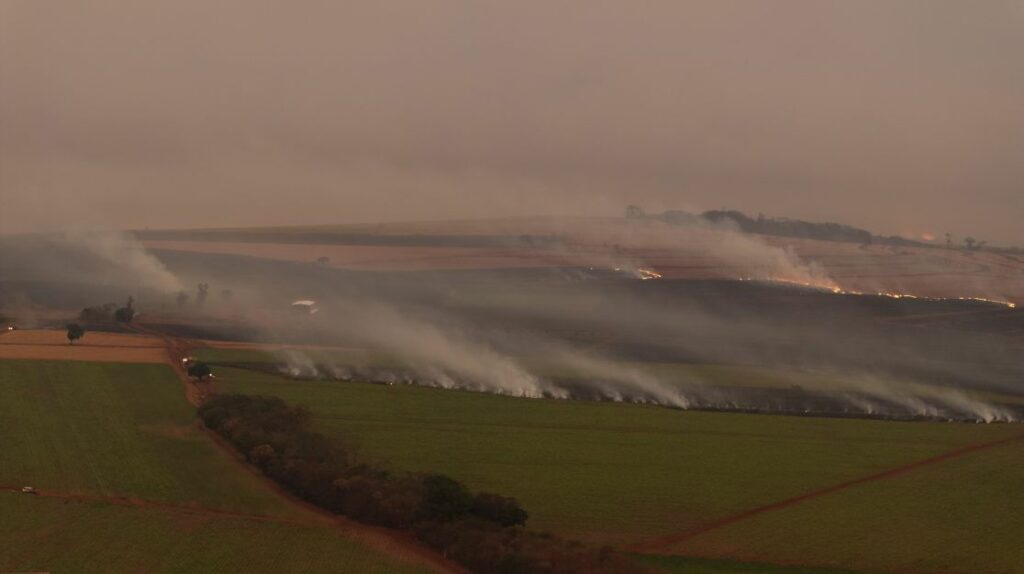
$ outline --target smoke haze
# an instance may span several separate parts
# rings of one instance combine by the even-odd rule
[[[0,8],[0,232],[55,231],[73,224],[117,228],[267,225],[543,214],[617,215],[627,203],[694,210],[727,207],[774,215],[840,221],[885,233],[974,235],[998,243],[1022,244],[1024,117],[1024,5],[1012,0],[977,3],[935,1],[822,3],[813,1],[751,2],[526,2],[481,4],[457,2],[127,2],[60,3],[8,0]]]
[[[0,306],[34,315],[49,303],[62,311],[135,297],[145,313],[198,320],[206,293],[185,305],[177,294],[207,281],[239,318],[270,340],[283,333],[322,345],[345,342],[393,355],[421,383],[523,396],[581,397],[652,402],[679,407],[750,408],[766,398],[716,387],[696,368],[667,373],[657,364],[720,365],[817,373],[817,397],[789,388],[790,395],[871,413],[892,407],[931,417],[953,412],[983,420],[1006,420],[1013,414],[978,397],[987,392],[1020,393],[1019,343],[1004,335],[1017,327],[1005,309],[920,300],[923,316],[968,317],[984,327],[925,328],[898,324],[908,305],[751,282],[639,281],[658,277],[637,253],[662,250],[682,268],[710,268],[713,279],[767,280],[839,289],[845,280],[792,250],[722,225],[673,226],[618,218],[628,203],[648,210],[736,208],[745,212],[846,223],[886,234],[974,237],[994,243],[1024,244],[1024,65],[1024,6],[1019,1],[707,2],[349,2],[195,1],[54,3],[8,0],[0,4]],[[514,216],[541,216],[563,227],[520,246],[541,271],[474,269],[464,273],[366,273],[303,262],[167,251],[149,252],[131,234],[67,229],[197,228],[479,218],[483,236]],[[1014,297],[1019,259],[964,249],[956,266],[935,264],[944,254],[920,256],[924,271],[903,268],[904,277],[955,273],[964,297]],[[294,374],[345,370],[292,349],[281,356]],[[324,312],[298,319],[286,310],[294,299],[316,299]],[[881,255],[865,247],[848,258],[865,267]],[[868,270],[858,284],[885,288],[885,277]]]

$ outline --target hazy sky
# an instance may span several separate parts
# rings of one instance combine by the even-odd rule
[[[166,227],[319,223],[544,214],[618,214],[630,202],[652,210],[732,207],[753,213],[842,221],[887,233],[951,232],[1024,245],[1024,1],[806,1],[430,2],[84,1],[0,0],[0,229],[7,233],[67,226]]]

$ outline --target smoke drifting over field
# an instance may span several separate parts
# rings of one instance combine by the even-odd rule
[[[179,291],[184,287],[181,280],[129,233],[103,230],[74,230],[59,234],[3,237],[0,241],[0,280],[0,305],[9,309],[27,309],[35,304],[80,305],[101,303],[113,299],[122,300],[128,296],[158,296]],[[103,297],[104,301],[96,301],[95,297]]]
[[[548,338],[546,334],[531,331],[497,332],[433,323],[377,304],[354,314],[348,307],[340,315],[343,325],[320,332],[329,340],[338,338],[388,353],[396,363],[383,365],[368,361],[359,364],[333,359],[329,353],[311,353],[293,349],[279,353],[283,372],[292,376],[397,383],[409,383],[492,392],[514,396],[564,398],[650,403],[682,408],[893,418],[962,419],[990,422],[1018,420],[1021,409],[993,404],[977,397],[979,390],[1019,393],[1021,388],[989,379],[984,372],[963,373],[935,363],[936,356],[915,356],[918,349],[905,345],[894,350],[899,356],[878,367],[858,356],[852,362],[846,352],[869,357],[882,351],[867,344],[850,349],[850,337],[841,337],[842,352],[826,340],[815,345],[814,339],[828,335],[823,329],[789,334],[796,342],[771,344],[778,328],[770,318],[746,319],[717,316],[693,308],[645,307],[641,302],[617,300],[617,313],[634,315],[632,319],[604,317],[603,322],[620,325],[628,339],[644,328],[672,340],[672,352],[685,354],[697,364],[739,364],[747,366],[723,377],[697,368],[664,368],[660,362],[646,363],[602,356],[591,349]],[[778,371],[777,386],[759,387],[756,365]],[[571,312],[560,315],[550,308],[543,311],[551,320],[579,324],[580,317]],[[772,357],[776,353],[785,354],[795,343],[806,355],[799,357]],[[941,378],[928,375],[937,370]]]
[[[606,258],[566,250],[560,255],[578,271],[546,281],[524,281],[508,278],[474,281],[416,277],[415,285],[379,290],[378,279],[353,288],[359,295],[340,299],[322,293],[323,316],[298,318],[302,328],[317,330],[316,341],[337,341],[386,352],[395,361],[385,365],[369,361],[357,366],[292,350],[280,357],[287,373],[298,376],[359,379],[471,389],[525,397],[576,398],[651,403],[675,407],[770,412],[992,421],[1018,420],[1020,408],[991,404],[984,393],[1021,394],[1021,366],[1013,356],[1020,345],[991,334],[944,329],[933,332],[889,327],[870,316],[888,303],[885,297],[853,296],[771,283],[722,281],[696,290],[688,282],[638,281],[622,257]],[[725,228],[700,228],[690,244],[710,260],[746,277],[829,286],[835,285],[816,265],[802,261],[792,253]],[[976,302],[907,301],[906,305],[935,306],[937,312],[999,312],[999,307]],[[658,230],[651,230],[631,240],[655,244],[670,238]],[[735,365],[735,372],[708,372],[700,365]],[[770,385],[758,379],[759,368],[775,374]],[[607,237],[608,241],[630,245],[624,237]]]
[[[25,296],[46,299],[56,284],[73,293],[63,298],[64,308],[99,303],[135,294],[149,317],[164,317],[172,325],[204,324],[200,336],[245,337],[292,347],[277,354],[283,372],[289,376],[429,385],[525,397],[642,402],[672,407],[784,413],[1000,421],[1019,420],[1021,407],[1006,404],[1007,398],[1024,396],[1019,339],[988,327],[902,325],[919,314],[1019,321],[1015,310],[973,301],[902,300],[832,293],[834,283],[815,262],[725,226],[697,225],[681,230],[659,224],[576,224],[567,243],[544,249],[559,260],[562,267],[527,270],[479,270],[370,273],[340,270],[313,263],[293,263],[229,256],[147,251],[129,235],[90,232],[57,237],[4,239],[5,270],[0,294],[26,308]],[[669,250],[694,263],[722,269],[723,281],[671,281],[657,278],[633,252],[636,248]],[[212,283],[214,292],[231,290],[231,297],[175,303],[175,293],[199,282]],[[319,313],[306,315],[289,308],[295,299],[316,299]],[[296,345],[339,346],[359,350],[343,356]],[[827,289],[795,287],[792,283],[820,286]]]
[[[3,0],[0,14],[0,308],[35,325],[76,316],[83,307],[133,300],[143,317],[183,331],[286,343],[355,346],[383,356],[359,365],[294,349],[281,359],[294,374],[393,379],[521,396],[639,401],[688,408],[1009,419],[1024,393],[1024,323],[1009,303],[1024,298],[1024,259],[990,247],[1023,242],[1024,88],[1021,2],[689,2],[463,3],[310,2],[297,9],[283,2],[50,2]],[[100,231],[17,237],[10,233],[56,232],[73,225],[177,228],[213,226],[182,241],[220,242],[221,254],[167,250],[152,254],[130,235]],[[766,219],[732,218],[735,228],[686,214],[725,205],[804,219],[843,221],[844,233],[793,233],[792,249],[774,244],[790,225],[750,226]],[[438,221],[433,230],[374,234],[375,223],[333,234],[334,223],[410,220]],[[233,237],[253,250],[232,253],[221,227],[321,224],[323,229],[272,229],[273,240],[254,238],[252,228]],[[874,233],[920,238],[924,271],[882,249],[902,250],[906,240],[872,244]],[[846,240],[833,262],[808,256],[801,241],[808,237]],[[954,295],[918,291],[937,267],[956,280]],[[294,300],[317,300],[321,313],[301,316],[288,309]],[[353,266],[314,251],[330,246]],[[908,282],[888,281],[892,263]],[[843,271],[859,265],[874,269],[861,276]],[[456,217],[477,229],[453,231]],[[671,211],[648,218],[640,208]]]
[[[183,286],[180,280],[165,267],[158,259],[148,252],[132,234],[114,231],[80,230],[67,232],[63,235],[49,239],[51,246],[54,250],[70,250],[87,259],[91,258],[98,259],[101,266],[110,269],[115,269],[124,274],[111,279],[130,277],[140,288],[156,290],[163,293],[179,291]]]

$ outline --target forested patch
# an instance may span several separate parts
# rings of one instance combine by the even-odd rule
[[[199,415],[205,425],[225,438],[265,474],[300,497],[320,507],[358,521],[412,532],[420,541],[475,572],[500,573],[605,573],[636,572],[642,569],[607,547],[598,549],[546,533],[538,533],[524,528],[528,515],[515,499],[488,492],[474,492],[458,481],[443,474],[399,473],[375,464],[359,463],[348,449],[311,430],[310,412],[302,408],[290,406],[277,397],[241,395],[218,395],[199,407]]]

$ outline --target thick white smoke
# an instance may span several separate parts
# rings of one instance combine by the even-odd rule
[[[523,397],[537,397],[560,393],[557,389],[545,387],[539,379],[528,372],[514,359],[500,353],[485,344],[451,332],[445,332],[440,328],[423,320],[414,318],[384,303],[363,301],[359,303],[338,302],[334,310],[344,321],[339,327],[344,333],[378,349],[393,353],[412,366],[418,366],[430,372],[437,383],[444,386],[458,381],[465,388]]]
[[[117,268],[120,274],[130,276],[134,281],[132,285],[164,292],[173,292],[182,290],[182,282],[172,273],[133,236],[127,233],[116,231],[92,230],[67,231],[58,239],[50,240],[60,246],[98,259]]]
[[[701,277],[779,281],[832,289],[837,287],[819,263],[802,260],[792,249],[770,245],[758,236],[743,233],[733,224],[726,222],[715,223],[699,220],[680,225],[672,225],[654,219],[632,220],[604,220],[598,223],[581,221],[563,224],[561,230],[569,239],[569,245],[555,253],[568,266],[594,267],[623,270],[640,279],[651,278],[644,271],[653,265],[646,258],[669,254],[668,260],[684,260],[690,271]]]

